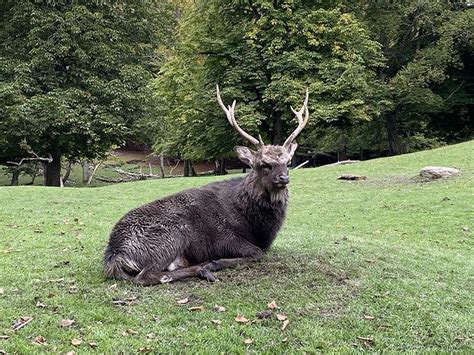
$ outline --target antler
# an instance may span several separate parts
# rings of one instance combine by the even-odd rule
[[[220,93],[219,87],[220,86],[216,85],[217,97],[218,102],[220,106],[224,111],[231,126],[244,138],[253,144],[257,147],[265,145],[260,135],[258,140],[247,133],[239,126],[235,118],[235,112],[234,114],[235,109],[236,101],[234,100],[231,107],[230,105],[226,108],[221,98]]]
[[[290,135],[286,140],[283,145],[283,146],[287,148],[304,128],[306,125],[309,119],[309,112],[308,108],[309,92],[307,88],[306,90],[306,96],[303,105],[299,111],[297,111],[290,106],[291,109],[296,116],[298,120],[298,127]],[[303,117],[303,112],[305,115],[304,119]]]

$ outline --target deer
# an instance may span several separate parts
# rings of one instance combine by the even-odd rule
[[[289,165],[297,147],[295,140],[309,120],[308,102],[309,98],[308,89],[301,109],[297,111],[290,106],[298,121],[298,126],[281,145],[265,145],[260,134],[257,139],[242,129],[235,118],[236,101],[226,107],[222,100],[218,85],[216,85],[217,100],[229,123],[240,136],[253,145],[255,149],[237,145],[234,149],[240,161],[252,168],[248,174],[240,177],[211,183],[200,187],[186,190],[154,201],[129,211],[113,227],[104,256],[104,271],[107,278],[130,280],[139,285],[148,286],[167,283],[194,277],[212,282],[219,281],[214,272],[242,264],[260,260],[271,246],[285,220],[288,203]]]

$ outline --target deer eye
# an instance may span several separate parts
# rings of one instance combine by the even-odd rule
[[[263,162],[262,167],[263,169],[268,170],[272,170],[272,166],[270,164],[264,163]]]

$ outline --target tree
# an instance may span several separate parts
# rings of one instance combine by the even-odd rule
[[[471,76],[465,71],[465,79],[460,79],[459,73],[472,58],[473,40],[472,24],[474,20],[474,12],[465,1],[438,1],[434,0],[416,1],[373,1],[361,0],[347,5],[349,9],[365,22],[370,29],[373,37],[380,43],[387,65],[379,69],[378,78],[381,84],[380,94],[389,103],[381,117],[384,121],[391,154],[398,154],[406,152],[410,145],[425,140],[434,143],[444,136],[439,130],[435,133],[431,131],[433,117],[447,117],[443,112],[449,112],[453,106],[459,105],[465,109],[473,99]],[[458,122],[457,129],[466,132],[469,125],[466,118],[462,121],[454,116],[452,121]],[[439,122],[433,126],[440,127]],[[464,138],[470,137],[464,133]]]
[[[243,129],[254,134],[261,133],[267,143],[281,144],[287,133],[294,128],[294,118],[288,106],[300,106],[306,86],[310,89],[313,123],[338,127],[341,131],[377,116],[383,103],[375,99],[377,91],[376,69],[384,63],[378,44],[370,38],[370,34],[356,17],[328,3],[324,7],[320,2],[296,0],[292,1],[213,1],[197,1],[184,11],[179,30],[179,42],[174,55],[164,67],[154,86],[157,100],[164,100],[172,104],[159,115],[168,133],[158,136],[157,149],[170,149],[186,158],[217,159],[230,155],[237,140],[215,101],[215,84],[220,82],[224,101],[230,104],[234,98],[239,104],[236,112]]]
[[[167,34],[173,29],[174,13],[166,1],[154,1],[149,3],[79,2],[64,1],[40,2],[22,0],[3,2],[0,6],[2,27],[0,31],[2,46],[0,57],[0,156],[20,159],[29,153],[23,147],[41,156],[51,155],[53,162],[45,164],[45,184],[49,186],[60,186],[61,157],[69,160],[92,159],[103,156],[114,144],[119,144],[132,133],[133,124],[149,113],[150,101],[149,82],[160,61],[156,51],[167,43]]]

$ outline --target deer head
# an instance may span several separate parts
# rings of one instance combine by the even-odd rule
[[[306,89],[306,96],[303,105],[299,111],[297,111],[291,107],[291,109],[298,119],[298,126],[290,135],[286,140],[283,145],[265,145],[260,135],[258,140],[253,137],[242,129],[238,124],[235,118],[235,111],[236,101],[234,100],[232,104],[226,107],[223,102],[220,96],[219,86],[217,84],[217,97],[219,105],[224,111],[231,126],[245,139],[254,145],[256,149],[253,150],[243,146],[236,146],[234,149],[240,160],[254,170],[262,184],[272,191],[285,189],[289,182],[288,170],[288,166],[295,152],[297,145],[294,140],[306,125],[309,119],[309,112],[308,107],[309,93]]]

